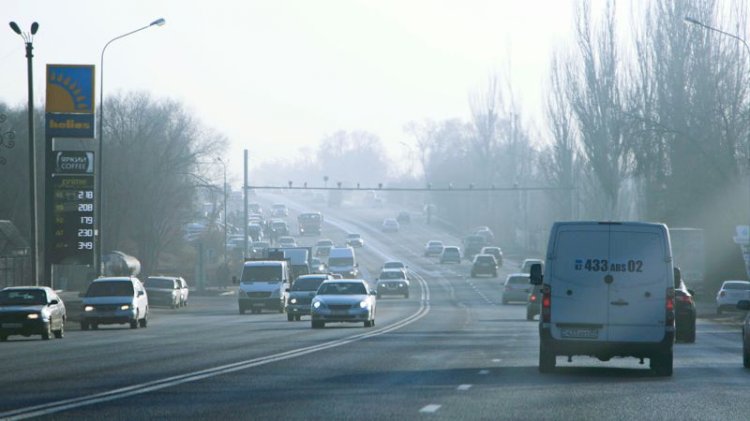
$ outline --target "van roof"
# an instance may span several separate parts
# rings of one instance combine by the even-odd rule
[[[630,221],[563,221],[561,222],[559,221],[554,223],[556,225],[563,225],[567,226],[576,225],[584,226],[597,225],[614,225],[631,226],[654,227],[665,227],[665,225],[661,223],[650,222]]]
[[[250,261],[244,263],[245,268],[246,267],[251,266],[277,266],[282,265],[287,263],[284,261]]]

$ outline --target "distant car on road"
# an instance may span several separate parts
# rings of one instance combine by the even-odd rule
[[[492,246],[486,246],[481,249],[480,254],[490,254],[494,256],[497,263],[498,267],[502,267],[503,263],[503,253],[500,247]]]
[[[742,280],[725,280],[716,295],[717,314],[721,315],[723,311],[737,311],[737,303],[741,300],[745,300],[750,299],[750,282]]]
[[[405,211],[400,211],[402,212],[399,212],[396,219],[397,221],[398,222],[402,224],[411,222],[411,218],[409,212]]]
[[[397,261],[393,260],[395,261],[388,261],[383,264],[382,269],[383,270],[393,269],[397,269],[402,271],[407,274],[408,268],[405,263],[401,261]]]
[[[696,321],[697,313],[693,297],[693,291],[687,288],[684,282],[680,281],[679,287],[675,289],[675,336],[676,340],[689,343],[695,342],[696,334]]]
[[[532,258],[528,258],[523,261],[520,266],[520,272],[522,273],[529,274],[530,272],[531,266],[534,264],[540,264],[542,267],[542,271],[544,266],[544,261],[540,259]]]
[[[0,292],[0,341],[6,341],[9,335],[20,335],[24,336],[41,335],[43,340],[49,340],[53,334],[57,338],[64,338],[64,323],[67,317],[65,305],[53,289],[47,287],[27,286],[5,287]]]
[[[288,321],[299,321],[303,315],[310,315],[311,311],[311,306],[312,300],[321,284],[325,281],[334,279],[330,274],[311,274],[298,277],[293,283],[290,289],[286,310]]]
[[[174,309],[180,307],[182,302],[181,284],[177,277],[165,276],[148,276],[144,283],[144,286],[148,294],[149,300],[151,306],[165,306]]]
[[[313,274],[323,274],[328,272],[328,268],[326,263],[322,262],[319,257],[316,257],[312,258],[310,266],[311,266],[311,270]]]
[[[395,219],[391,218],[388,218],[383,221],[381,228],[382,232],[390,232],[394,233],[399,231],[400,227],[400,226],[399,222]]]
[[[739,301],[737,305],[738,310],[747,312],[744,320],[742,329],[743,351],[743,365],[746,369],[750,369],[750,300],[745,299]]]
[[[346,242],[345,240],[346,245],[352,247],[359,248],[364,246],[364,241],[360,234],[358,233],[349,233],[348,235],[347,233]]]
[[[478,254],[474,256],[470,273],[471,278],[481,275],[489,275],[493,277],[498,277],[498,266],[496,261],[493,255],[487,254]]]
[[[505,280],[502,298],[502,303],[506,304],[512,301],[517,302],[528,302],[528,298],[531,288],[529,274],[523,273],[516,273],[514,274],[509,274]]]
[[[288,216],[288,210],[285,204],[273,204],[271,210],[271,216],[274,217],[284,217]]]
[[[424,257],[434,256],[438,256],[442,253],[444,245],[442,241],[435,240],[431,240],[426,243],[424,251]]]
[[[453,246],[445,246],[440,256],[440,264],[449,263],[461,263],[461,255],[459,247]]]
[[[531,285],[532,289],[528,296],[526,316],[526,320],[533,320],[534,316],[541,314],[542,286],[540,285]]]
[[[327,258],[329,257],[332,246],[328,245],[323,245],[321,246],[316,246],[315,251],[315,256],[321,258]]]
[[[400,268],[384,268],[376,280],[377,290],[377,297],[380,298],[385,295],[403,295],[404,298],[409,298],[409,281],[406,272]]]

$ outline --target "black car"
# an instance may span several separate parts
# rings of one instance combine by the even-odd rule
[[[487,246],[485,238],[481,236],[477,235],[469,235],[464,240],[464,257],[468,260],[473,259],[474,255],[479,254],[483,247]]]
[[[472,266],[470,274],[472,278],[481,275],[489,275],[493,277],[497,277],[498,273],[498,266],[495,257],[489,254],[477,254],[473,260]]]
[[[526,320],[533,320],[534,316],[541,314],[541,304],[542,296],[541,291],[542,285],[534,285],[531,291],[529,294],[526,309]]]
[[[675,288],[675,324],[676,332],[675,336],[678,341],[689,343],[695,342],[696,334],[696,309],[693,297],[693,291],[687,288],[684,282],[680,281],[679,288]]]
[[[33,335],[41,335],[42,339],[49,340],[53,333],[56,338],[64,338],[64,325],[66,318],[66,309],[64,303],[51,288],[45,287],[27,286],[29,287],[8,287],[0,290],[0,341],[6,341],[9,335],[22,335],[27,337]]]

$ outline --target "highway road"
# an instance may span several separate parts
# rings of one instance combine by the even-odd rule
[[[506,259],[500,278],[468,278],[469,264],[442,265],[421,255],[425,241],[432,238],[459,245],[459,239],[415,219],[396,234],[381,234],[378,229],[384,215],[393,216],[390,210],[350,208],[334,210],[323,208],[327,222],[323,235],[340,243],[347,231],[359,231],[366,240],[365,248],[356,250],[366,277],[372,281],[385,258],[405,260],[413,277],[411,297],[379,299],[375,328],[335,324],[312,330],[307,316],[300,322],[288,322],[283,314],[238,315],[235,295],[194,296],[189,307],[179,310],[155,309],[147,329],[111,326],[83,332],[70,323],[64,339],[45,341],[34,338],[12,337],[0,346],[0,419],[29,418],[52,419],[348,419],[564,419],[748,419],[750,412],[750,371],[742,368],[740,339],[738,327],[699,319],[696,344],[676,344],[674,377],[657,378],[634,358],[603,362],[581,356],[568,363],[560,356],[555,373],[543,375],[537,371],[537,322],[526,321],[524,304],[501,305],[501,281],[518,266],[518,260]],[[287,202],[294,210],[309,209],[309,203],[271,196],[267,200]],[[310,236],[302,244],[315,242]]]

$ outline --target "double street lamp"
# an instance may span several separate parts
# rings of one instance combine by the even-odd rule
[[[163,26],[166,22],[164,18],[160,18],[147,25],[116,37],[108,41],[103,48],[101,53],[100,68],[100,88],[98,140],[97,179],[97,202],[96,219],[97,233],[95,265],[96,271],[99,275],[103,275],[102,255],[103,243],[102,227],[103,211],[103,154],[103,140],[104,104],[103,100],[104,86],[104,58],[107,47],[113,42],[154,26]]]
[[[35,139],[34,130],[33,73],[33,36],[37,33],[39,26],[38,22],[33,22],[29,32],[22,32],[16,22],[10,22],[10,26],[12,30],[23,38],[26,48],[27,68],[28,90],[28,116],[29,160],[30,192],[29,190],[30,204],[30,244],[31,266],[31,280],[35,285],[39,285],[37,261],[38,261],[38,238],[37,217],[36,194],[36,181]]]

